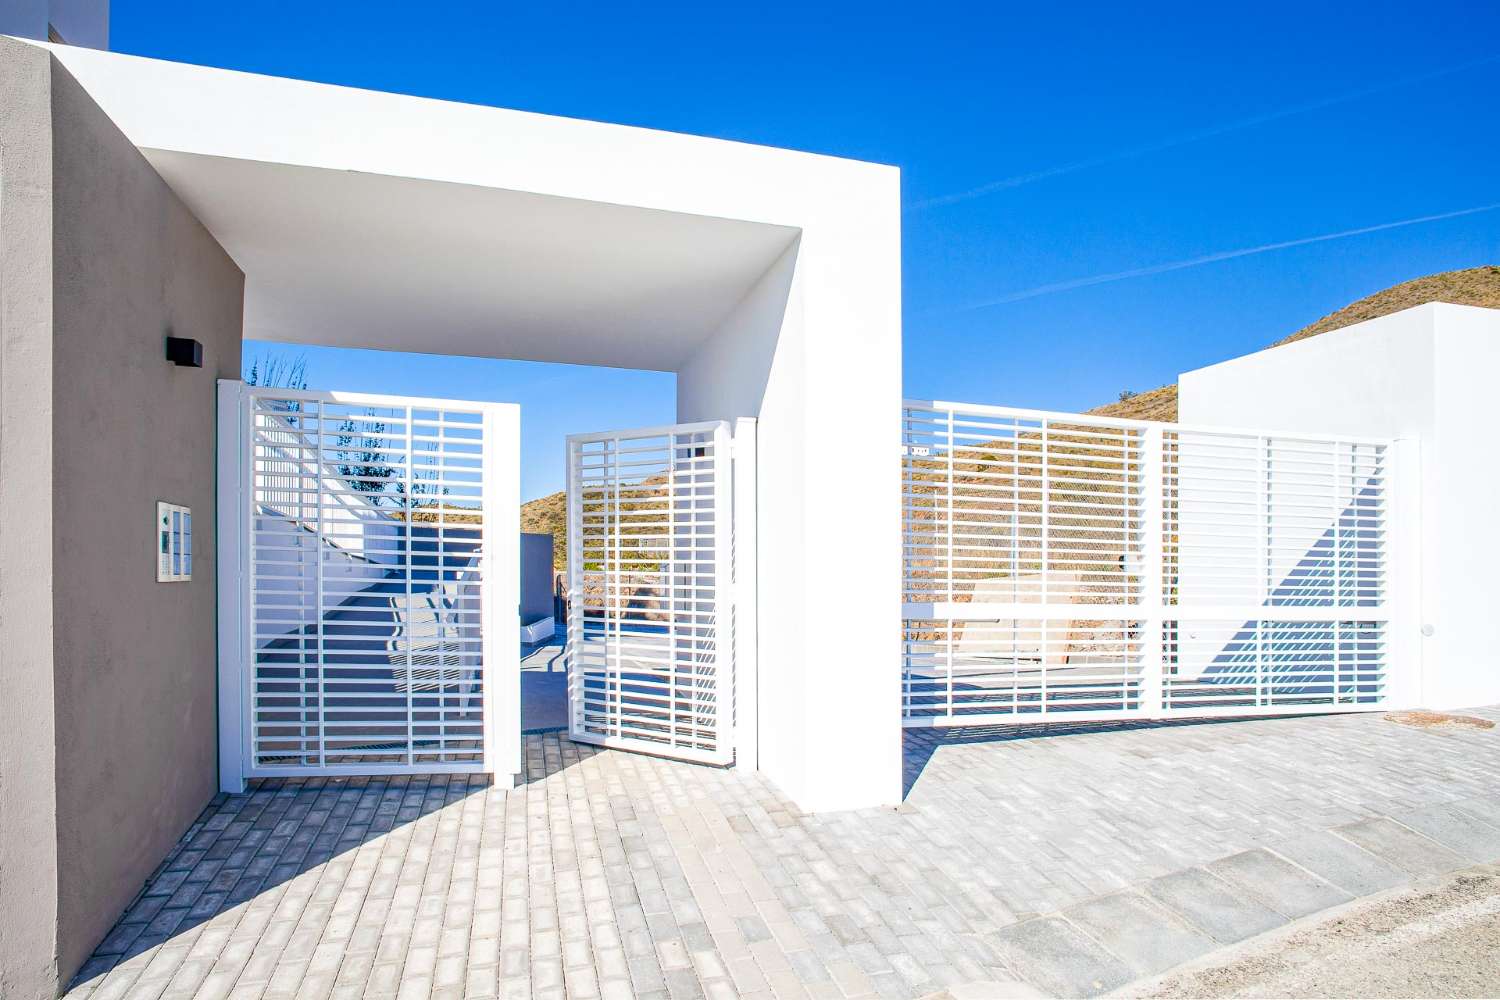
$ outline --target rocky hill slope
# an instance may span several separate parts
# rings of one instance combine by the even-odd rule
[[[1280,346],[1431,302],[1440,302],[1500,309],[1500,266],[1491,266],[1445,272],[1406,281],[1361,299],[1330,314],[1269,346]],[[1126,418],[1174,422],[1178,418],[1176,383],[1128,397],[1087,411],[1094,414]]]

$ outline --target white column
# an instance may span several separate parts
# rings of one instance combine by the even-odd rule
[[[1429,638],[1425,633],[1423,571],[1422,449],[1419,437],[1398,437],[1387,450],[1386,580],[1389,617],[1386,640],[1389,652],[1387,689],[1389,705],[1397,710],[1429,705],[1427,676]]]
[[[1141,655],[1142,671],[1141,704],[1142,713],[1149,717],[1160,717],[1163,713],[1164,648],[1162,638],[1164,620],[1163,531],[1164,427],[1158,423],[1144,429],[1140,464],[1142,501],[1140,534],[1136,557],[1141,588]]]
[[[234,379],[217,381],[216,565],[218,634],[217,651],[218,690],[219,790],[235,794],[245,791],[249,735],[246,725],[245,689],[252,650],[248,633],[248,557],[252,499],[246,492],[249,458],[247,442],[249,417],[243,383]]]
[[[756,419],[740,418],[733,422],[733,532],[734,602],[733,640],[736,766],[749,770],[759,770],[758,613],[757,588]]]
[[[519,472],[520,452],[519,407],[511,404],[494,404],[484,409],[482,550],[483,554],[481,605],[485,735],[484,766],[498,786],[510,787],[522,771],[520,700],[520,581]]]
[[[880,197],[819,202],[826,216],[803,232],[678,371],[679,421],[757,417],[758,768],[801,808],[813,811],[896,805],[902,796],[902,734],[900,716],[901,560],[901,338],[898,176],[882,170],[867,178]]]

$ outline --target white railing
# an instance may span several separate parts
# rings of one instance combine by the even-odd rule
[[[908,401],[903,412],[904,596],[902,670],[904,723],[917,726],[1370,709],[1390,704],[1389,591],[1392,447],[1384,441],[1217,429],[958,403]]]

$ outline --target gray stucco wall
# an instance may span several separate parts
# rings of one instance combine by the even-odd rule
[[[521,537],[520,557],[521,567],[521,621],[525,623],[553,615],[553,538],[550,534],[522,532]]]
[[[54,831],[55,920],[56,985],[67,982],[216,788],[215,576],[214,572],[215,378],[239,376],[244,278],[236,265],[72,78],[42,52],[44,72],[7,82],[0,103],[32,102],[23,131],[50,143],[50,169],[40,178],[51,206],[45,279],[31,277],[26,286],[50,294],[50,320],[29,328],[50,393],[50,430],[31,431],[50,445],[50,456],[39,456],[37,442],[14,443],[10,394],[22,375],[4,358],[0,461],[8,472],[13,459],[49,466],[50,483],[27,491],[29,530],[45,542],[46,558],[17,563],[0,538],[3,577],[46,575],[49,599],[34,605],[26,620],[0,618],[0,649],[19,636],[32,644],[39,621],[50,618],[50,647],[5,668],[44,678],[50,672]],[[162,499],[193,508],[194,579],[183,584],[155,582],[155,504]],[[167,333],[198,339],[204,346],[204,369],[175,368],[162,357]],[[0,66],[10,66],[13,52],[31,67],[35,51],[1,39]],[[41,766],[33,737],[26,739],[20,773]],[[44,995],[30,987],[4,991],[6,996]],[[8,762],[13,735],[5,733],[0,760]],[[36,90],[51,91],[47,106],[34,105]],[[13,290],[9,268],[0,276],[8,299]],[[41,392],[26,374],[28,397]],[[0,163],[0,191],[10,172]]]
[[[57,893],[55,772],[52,656],[52,493],[52,319],[50,57],[42,50],[0,37],[0,692],[0,870],[0,997],[29,998],[56,980]]]

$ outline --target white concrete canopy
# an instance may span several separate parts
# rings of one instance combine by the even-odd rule
[[[796,237],[796,229],[449,182],[149,149],[147,157],[247,274],[245,336],[258,339],[673,371],[681,366]]]
[[[758,766],[805,809],[836,809],[897,803],[902,788],[897,650],[901,611],[900,428],[901,371],[899,171],[887,166],[744,144],[50,46],[56,56],[246,272],[246,336],[319,344],[675,370],[680,420],[757,418],[759,759]]]
[[[810,200],[891,168],[735,143],[220,70],[56,46],[53,50],[241,266],[246,275],[246,336],[274,340],[667,370],[678,370],[800,233]]]

